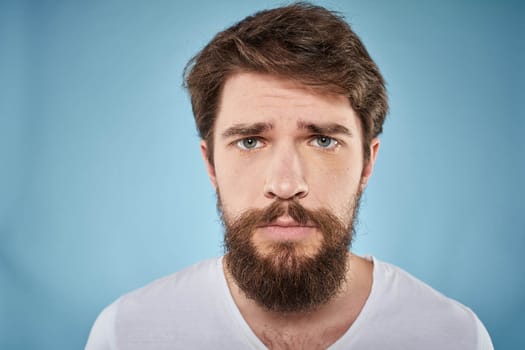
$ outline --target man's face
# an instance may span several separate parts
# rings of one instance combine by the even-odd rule
[[[242,227],[250,227],[249,232],[240,234],[252,248],[256,257],[273,261],[273,265],[284,268],[283,262],[275,261],[275,256],[286,257],[289,266],[297,268],[302,258],[315,258],[322,251],[328,240],[334,245],[349,244],[342,236],[349,233],[359,197],[371,172],[379,144],[377,139],[372,140],[370,160],[365,164],[363,159],[361,122],[344,95],[322,94],[292,81],[273,76],[254,73],[238,73],[229,78],[224,86],[214,130],[214,166],[205,158],[207,146],[204,141],[201,146],[211,180],[219,196],[220,206],[227,229],[226,234],[251,212],[256,211],[266,216],[264,220],[257,219],[249,224],[242,220]],[[322,230],[327,219],[327,227],[340,227],[329,234]],[[297,214],[297,210],[292,211],[297,205],[312,214]],[[263,210],[273,204],[274,212],[270,215]],[[283,209],[275,211],[275,206]]]

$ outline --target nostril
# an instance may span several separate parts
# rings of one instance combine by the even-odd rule
[[[265,197],[270,198],[268,199],[273,199],[277,197],[272,191],[265,191]]]
[[[281,180],[267,183],[264,191],[266,197],[272,199],[277,198],[285,200],[294,199],[294,198],[298,199],[303,198],[308,194],[308,188],[305,181],[299,181]]]
[[[301,191],[295,194],[295,198],[299,199],[303,198],[307,195],[307,191],[303,190],[304,191]]]

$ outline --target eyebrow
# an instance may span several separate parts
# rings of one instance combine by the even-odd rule
[[[222,135],[223,138],[227,138],[235,136],[248,136],[260,134],[267,131],[271,130],[273,128],[272,124],[268,123],[255,123],[253,124],[237,124],[230,127],[223,132]]]
[[[246,124],[236,124],[228,128],[221,134],[223,138],[251,136],[263,133],[273,129],[273,125],[269,123],[262,123]],[[342,134],[353,136],[349,129],[342,125],[335,123],[318,124],[301,121],[297,121],[298,128],[310,131],[312,133],[325,135]]]
[[[348,128],[342,125],[336,123],[318,124],[310,123],[302,121],[298,121],[298,126],[300,129],[304,129],[308,130],[313,133],[318,134],[326,135],[339,134],[344,134],[352,137],[352,134]]]

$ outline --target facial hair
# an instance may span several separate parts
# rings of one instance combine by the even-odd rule
[[[225,261],[227,270],[246,297],[253,300],[260,306],[269,311],[285,313],[310,312],[332,299],[340,290],[346,279],[348,252],[351,244],[361,193],[357,193],[350,205],[348,222],[344,222],[326,208],[311,210],[305,208],[295,200],[289,201],[277,200],[264,209],[248,209],[232,221],[226,218],[222,211],[220,196],[218,196],[218,206],[225,229],[224,243],[226,252]],[[285,240],[273,242],[268,253],[262,254],[253,243],[253,235],[257,227],[270,224],[286,213],[300,225],[313,224],[322,235],[321,245],[315,254],[300,254],[299,243]]]

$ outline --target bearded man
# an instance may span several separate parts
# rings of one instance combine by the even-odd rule
[[[373,170],[380,143],[379,138],[388,107],[383,78],[361,42],[342,17],[321,7],[301,3],[256,13],[220,33],[186,66],[185,76],[201,141],[201,149],[210,179],[217,193],[218,206],[225,229],[225,256],[192,266],[122,297],[103,311],[94,325],[86,349],[439,349],[493,349],[490,338],[481,322],[471,310],[437,292],[400,269],[371,257],[359,257],[349,251],[361,195]]]

